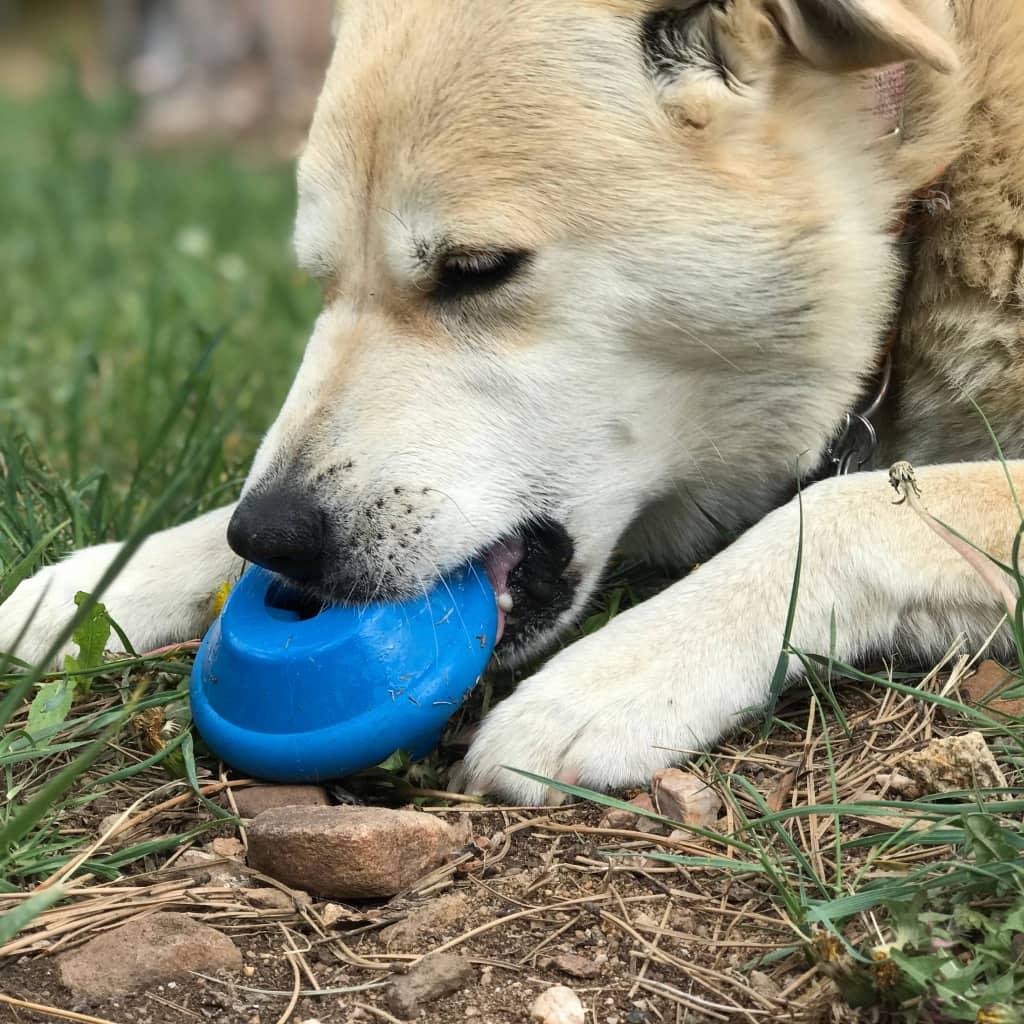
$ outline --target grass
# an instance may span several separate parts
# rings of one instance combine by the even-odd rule
[[[318,304],[315,288],[293,271],[286,243],[294,199],[290,169],[216,153],[168,158],[139,154],[126,142],[131,110],[123,101],[88,102],[65,71],[48,97],[26,106],[0,102],[0,302],[7,313],[0,387],[0,601],[30,572],[76,547],[180,521],[232,497],[268,417],[282,398]],[[695,877],[740,883],[775,909],[792,938],[788,947],[751,955],[745,966],[789,977],[814,964],[852,1007],[900,1021],[1011,1020],[1024,1002],[1024,860],[1018,822],[1024,809],[1022,725],[968,705],[956,695],[967,661],[952,658],[923,679],[886,672],[867,674],[823,656],[790,649],[786,635],[779,674],[796,658],[808,668],[810,696],[774,693],[768,728],[736,738],[695,767],[725,798],[729,831],[689,829],[696,851],[648,850],[649,858]],[[61,674],[0,665],[0,910],[0,953],[32,949],[44,926],[74,936],[107,920],[106,885],[127,872],[158,880],[166,857],[229,820],[210,798],[232,785],[192,739],[182,687],[191,666],[184,651],[103,663],[99,653],[111,627],[101,606],[85,600],[76,626],[82,652]],[[973,791],[909,801],[872,797],[874,775],[932,736],[982,728],[1011,783],[1008,792]],[[363,782],[397,787],[403,800],[444,786],[445,763],[437,756],[413,769],[400,758]],[[593,631],[647,583],[628,571],[613,582],[606,610],[584,624]],[[611,858],[653,841],[638,834],[632,843],[607,841],[601,848]],[[577,798],[614,807],[614,799],[564,786]],[[835,695],[839,677],[859,679],[861,690]],[[1024,638],[1020,611],[1011,623],[1020,644]]]
[[[291,169],[214,153],[168,158],[134,152],[129,142],[131,106],[119,98],[97,103],[82,96],[71,68],[59,73],[48,96],[29,105],[0,99],[0,220],[5,226],[0,252],[0,302],[6,310],[0,392],[0,602],[27,574],[77,547],[170,525],[232,498],[268,418],[283,398],[317,307],[317,289],[293,270],[287,246],[294,195]],[[44,875],[73,856],[80,839],[62,834],[69,822],[141,767],[130,750],[110,755],[142,711],[183,704],[177,688],[188,672],[187,660],[128,658],[102,669],[94,651],[66,677],[40,679],[42,671],[18,676],[0,662],[0,770],[5,774],[0,814],[0,860],[6,889]],[[195,782],[197,766],[178,748],[151,750],[150,785],[164,763]],[[153,853],[148,842],[108,863],[88,862],[88,870],[113,878],[123,865]],[[101,611],[82,608],[80,628],[109,629]],[[48,698],[52,720],[40,731],[40,710]],[[89,773],[102,754],[103,770]]]
[[[94,104],[78,93],[73,75],[66,72],[49,98],[27,106],[0,102],[0,221],[5,225],[0,254],[0,300],[6,309],[0,394],[0,444],[8,466],[18,466],[36,486],[8,498],[0,525],[0,565],[10,566],[65,517],[72,521],[42,552],[47,559],[83,542],[124,534],[175,483],[175,494],[160,519],[175,522],[227,498],[286,389],[317,307],[316,288],[293,271],[287,244],[294,201],[291,169],[283,166],[259,167],[217,154],[183,157],[139,156],[124,142],[130,111],[123,101]]]

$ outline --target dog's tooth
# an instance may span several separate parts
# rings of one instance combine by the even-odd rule
[[[502,611],[507,614],[513,610],[514,603],[511,594],[506,591],[498,596],[497,602]]]

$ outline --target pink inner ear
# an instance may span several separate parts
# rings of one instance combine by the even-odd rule
[[[901,125],[907,86],[907,67],[905,63],[898,63],[884,67],[873,74],[870,80],[870,86],[872,93],[872,109],[882,125],[884,133],[894,132]]]

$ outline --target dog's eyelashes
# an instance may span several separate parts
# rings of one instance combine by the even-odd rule
[[[466,297],[496,290],[506,284],[526,267],[531,259],[531,253],[524,250],[507,250],[503,251],[479,251],[448,254],[437,268],[434,290],[437,297],[446,300]]]

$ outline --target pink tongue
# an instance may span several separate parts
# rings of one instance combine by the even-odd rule
[[[525,543],[517,538],[512,540],[499,542],[485,552],[483,558],[483,564],[490,582],[495,592],[496,599],[508,591],[508,577],[525,556]],[[500,642],[503,636],[506,622],[506,614],[499,604],[496,643]]]

